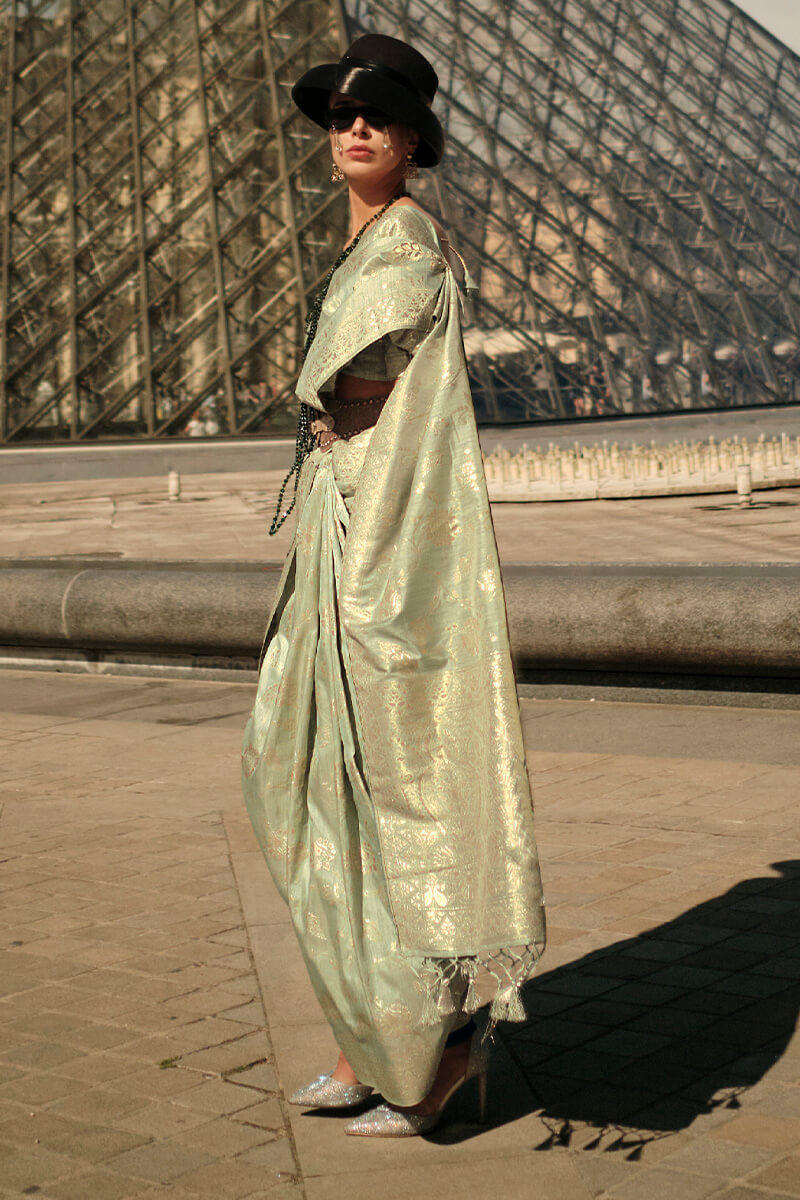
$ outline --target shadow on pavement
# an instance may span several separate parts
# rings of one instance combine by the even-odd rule
[[[499,1126],[535,1111],[550,1132],[535,1148],[545,1150],[555,1146],[616,1151],[636,1160],[647,1142],[688,1127],[701,1114],[740,1107],[740,1096],[781,1057],[794,1031],[800,1006],[800,860],[771,864],[777,875],[744,880],[723,894],[642,935],[621,941],[537,977],[526,989],[525,1001],[529,1019],[524,1025],[502,1025],[499,1040],[521,1071],[528,1088],[510,1086],[497,1053],[489,1075],[488,1127]],[[479,1129],[462,1125],[445,1127],[435,1140],[453,1142],[477,1135]]]

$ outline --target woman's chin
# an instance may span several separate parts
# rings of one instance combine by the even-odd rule
[[[378,184],[384,181],[391,182],[395,173],[395,165],[388,166],[374,160],[347,160],[341,165],[347,181]]]

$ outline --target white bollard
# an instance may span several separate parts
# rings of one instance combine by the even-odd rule
[[[181,493],[180,474],[175,470],[170,470],[168,474],[168,495],[170,501],[179,501]]]
[[[752,480],[751,469],[749,464],[737,466],[736,476],[737,492],[740,506],[744,507],[752,505]]]

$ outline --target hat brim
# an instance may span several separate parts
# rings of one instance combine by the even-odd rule
[[[420,140],[412,159],[421,167],[435,166],[441,159],[444,147],[444,136],[440,123],[432,110],[401,86],[386,78],[366,69],[350,73],[350,78],[342,84],[337,83],[338,64],[323,64],[308,70],[292,88],[292,99],[302,113],[323,129],[328,129],[327,116],[331,91],[337,90],[372,105],[407,125],[418,133]]]

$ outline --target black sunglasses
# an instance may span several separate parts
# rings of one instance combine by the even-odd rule
[[[394,118],[375,107],[366,105],[350,106],[342,106],[327,110],[328,129],[341,132],[350,129],[358,116],[361,116],[364,122],[373,127],[384,128],[393,123]]]

